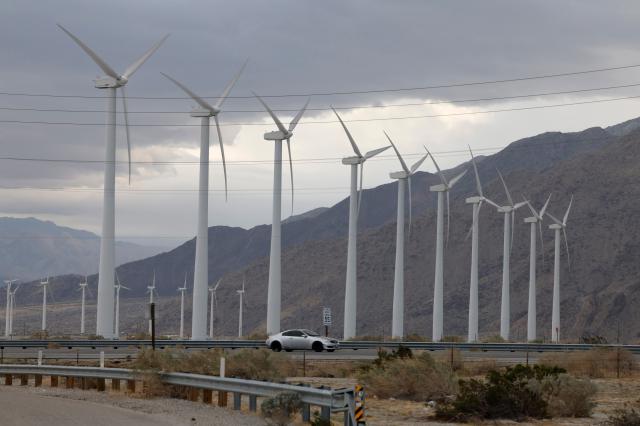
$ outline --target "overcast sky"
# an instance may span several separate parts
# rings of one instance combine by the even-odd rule
[[[295,213],[333,204],[348,195],[348,170],[338,159],[353,154],[341,128],[327,107],[341,107],[344,120],[378,120],[347,123],[363,151],[385,145],[382,129],[390,133],[409,162],[415,161],[425,143],[447,168],[467,159],[466,153],[446,153],[470,146],[480,153],[492,153],[514,140],[547,131],[576,131],[593,126],[606,126],[639,116],[640,102],[636,99],[561,107],[485,114],[480,112],[607,99],[640,95],[640,86],[503,100],[447,103],[442,101],[481,99],[640,84],[640,67],[562,77],[424,90],[389,90],[517,78],[640,64],[640,6],[637,2],[567,1],[300,1],[113,1],[109,2],[4,0],[0,5],[0,110],[0,157],[90,160],[98,162],[47,162],[0,160],[0,215],[33,216],[68,226],[100,232],[104,147],[104,92],[94,88],[92,80],[100,74],[98,67],[55,25],[59,22],[83,40],[120,73],[164,34],[172,34],[159,51],[133,76],[127,86],[134,162],[132,184],[128,186],[126,163],[118,164],[116,235],[153,245],[167,245],[195,234],[199,135],[199,121],[188,115],[193,103],[159,73],[165,71],[203,96],[216,96],[248,57],[249,62],[231,96],[221,113],[231,193],[225,205],[218,141],[212,128],[210,224],[248,227],[270,221],[273,145],[261,136],[274,127],[250,92],[264,95],[316,93],[292,141],[296,195]],[[385,183],[400,164],[389,152],[365,167],[365,188]],[[276,109],[295,110],[304,103],[305,96],[266,98]],[[283,213],[289,213],[289,177],[286,167],[283,173]],[[118,160],[126,161],[125,132],[118,128]],[[75,112],[17,111],[5,108],[79,110]],[[81,123],[87,125],[10,123],[6,121]],[[60,97],[20,96],[5,93],[64,95]],[[370,93],[331,95],[325,93],[357,91]],[[283,122],[291,119],[293,112],[281,112]],[[432,171],[432,165],[426,162],[422,169]],[[165,164],[143,164],[154,159]],[[408,103],[412,106],[381,107]],[[397,118],[439,115],[425,118]]]

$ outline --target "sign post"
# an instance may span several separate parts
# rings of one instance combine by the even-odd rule
[[[332,324],[332,317],[331,308],[325,307],[323,309],[323,324],[325,328],[325,337],[328,337],[328,332],[329,328]]]

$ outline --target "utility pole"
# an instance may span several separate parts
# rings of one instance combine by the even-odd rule
[[[152,350],[155,351],[155,342],[156,338],[155,333],[155,303],[151,302],[153,303],[150,303],[150,316],[151,334]]]

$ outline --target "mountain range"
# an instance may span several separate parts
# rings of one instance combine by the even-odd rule
[[[514,197],[529,199],[538,209],[551,192],[550,213],[561,217],[572,194],[574,202],[567,229],[571,260],[562,255],[561,283],[562,337],[574,339],[587,334],[599,334],[613,340],[620,326],[624,339],[636,341],[640,335],[640,313],[634,308],[640,300],[640,216],[640,186],[640,118],[606,128],[596,127],[573,133],[548,132],[514,142],[496,154],[476,157],[485,195],[501,205],[507,201],[495,169],[500,169]],[[291,218],[283,224],[283,274],[282,327],[320,328],[322,307],[332,307],[335,335],[341,335],[343,315],[348,198],[333,206]],[[270,226],[262,225],[250,229],[216,226],[209,228],[210,255],[209,264],[211,282],[221,279],[216,331],[230,336],[237,327],[238,298],[235,291],[246,279],[246,307],[244,322],[247,332],[265,330]],[[390,335],[395,245],[396,183],[389,183],[364,191],[359,220],[358,251],[358,335]],[[413,177],[413,222],[405,251],[405,333],[429,336],[431,328],[435,231],[435,197],[427,188],[440,182],[438,176],[420,171]],[[445,335],[466,335],[468,303],[470,241],[465,238],[471,223],[471,208],[464,200],[475,192],[473,173],[468,173],[451,192],[451,229],[445,253]],[[480,331],[485,337],[499,332],[503,216],[486,204],[480,216]],[[193,239],[172,250],[119,266],[118,274],[123,284],[133,289],[122,297],[142,298],[155,270],[159,294],[173,301],[186,272],[192,280],[194,245]],[[522,221],[529,213],[522,208],[517,214],[511,265],[512,336],[521,339],[525,337],[528,283],[529,229]],[[538,254],[538,328],[540,337],[550,337],[551,290],[553,277],[553,233],[544,224],[543,247]],[[54,278],[58,300],[77,299],[76,287],[79,277],[70,275]],[[21,303],[36,304],[39,297],[35,283],[26,283]],[[165,315],[159,325],[167,330],[176,328],[174,315]],[[443,173],[452,175],[470,166],[467,161]],[[89,281],[95,288],[97,276],[90,276]]]

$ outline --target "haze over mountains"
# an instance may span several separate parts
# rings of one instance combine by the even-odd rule
[[[495,155],[477,158],[485,195],[500,204],[506,199],[495,169],[501,170],[515,198],[526,195],[538,209],[551,192],[550,213],[562,216],[572,193],[575,199],[567,230],[571,253],[570,266],[564,256],[561,275],[562,333],[565,338],[597,333],[613,339],[620,323],[625,340],[636,341],[640,332],[640,313],[634,308],[640,301],[640,187],[640,118],[603,129],[593,128],[573,133],[550,132],[517,141]],[[342,332],[348,199],[326,209],[318,209],[283,223],[283,302],[282,327],[320,327],[322,306],[332,307],[336,336]],[[210,252],[209,265],[211,282],[221,278],[217,332],[232,335],[237,326],[238,298],[235,291],[246,277],[245,331],[263,331],[265,319],[270,226],[262,225],[249,229],[214,226],[209,229]],[[390,334],[395,244],[396,182],[365,190],[360,215],[358,250],[358,335]],[[405,332],[429,336],[431,329],[435,227],[435,197],[427,187],[440,182],[436,176],[422,172],[413,178],[413,225],[407,241],[405,264],[406,307]],[[471,207],[463,202],[475,189],[472,173],[468,173],[451,193],[451,234],[445,254],[445,335],[466,335],[467,321],[470,241],[464,239],[471,222]],[[480,215],[480,328],[482,336],[497,334],[499,323],[503,217],[487,205]],[[191,240],[173,250],[120,266],[117,271],[122,282],[133,289],[122,297],[142,297],[155,269],[160,296],[175,297],[186,272],[191,284],[195,242]],[[522,222],[529,212],[522,209],[517,213],[512,254],[511,279],[513,338],[525,337],[528,282],[529,228]],[[538,329],[541,337],[550,335],[551,292],[553,264],[553,233],[544,226],[544,265],[538,261]],[[57,300],[76,299],[78,277],[68,276],[55,279]],[[39,295],[33,283],[27,284],[20,303],[39,303]],[[160,320],[160,327],[176,329],[174,315],[167,315]],[[469,166],[465,163],[445,173],[452,174]],[[97,280],[94,275],[89,281],[95,287]]]

